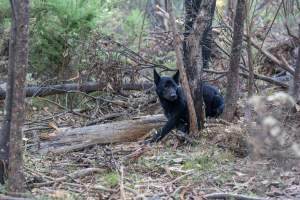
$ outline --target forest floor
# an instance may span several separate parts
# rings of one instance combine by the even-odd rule
[[[237,120],[234,124],[217,120],[208,120],[206,127],[196,138],[197,144],[186,144],[178,145],[175,134],[170,135],[162,142],[147,148],[144,152],[135,157],[129,156],[141,148],[141,143],[135,142],[106,145],[96,145],[80,151],[56,154],[39,155],[29,146],[34,143],[32,138],[27,142],[28,150],[25,154],[25,170],[27,186],[31,194],[38,199],[150,199],[154,200],[165,199],[208,199],[210,194],[219,194],[223,195],[234,194],[243,195],[247,197],[261,197],[261,199],[300,199],[300,166],[292,162],[294,158],[278,158],[271,156],[259,156],[249,153],[248,139],[249,135],[243,122]],[[30,114],[30,122],[37,122],[48,125],[54,122],[58,126],[78,126],[78,121],[81,116],[66,112],[59,115],[50,112],[47,106],[38,113],[35,108]],[[289,120],[285,127],[290,130],[291,128],[296,129],[300,127],[299,112],[289,115],[296,120]],[[159,106],[157,102],[148,107],[154,108]],[[44,130],[41,132],[51,132],[51,130]],[[36,123],[33,127],[41,127]],[[144,115],[147,111],[138,114]],[[121,117],[113,121],[121,120]],[[142,98],[141,102],[146,101]]]

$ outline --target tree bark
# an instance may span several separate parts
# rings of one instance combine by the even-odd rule
[[[52,152],[55,153],[62,153],[82,149],[89,146],[97,144],[108,144],[112,143],[125,142],[136,141],[149,133],[152,129],[161,127],[166,121],[165,115],[154,115],[150,116],[144,116],[134,120],[127,120],[109,123],[78,128],[62,128],[58,129],[54,137],[46,139],[50,140],[41,143],[39,152],[42,153]]]
[[[297,103],[300,99],[300,95],[299,97],[300,89],[300,43],[298,43],[298,52],[296,66],[294,75],[292,91],[292,94],[296,101]],[[299,31],[298,35],[299,33],[299,39],[300,37],[300,23],[298,26]]]
[[[203,54],[202,52],[204,49],[202,45],[200,47],[200,42],[208,29],[211,25],[212,17],[211,8],[215,6],[216,1],[206,0],[202,0],[201,5],[197,3],[191,3],[191,1],[186,0],[186,8],[187,12],[186,20],[186,31],[190,32],[185,34],[184,47],[184,55],[185,67],[187,71],[187,75],[189,81],[197,117],[197,121],[199,129],[204,123],[204,111],[203,106],[202,83]],[[194,19],[188,19],[190,16],[187,15],[196,15],[192,17]],[[192,13],[196,11],[195,6],[198,12]]]
[[[232,25],[233,21],[235,15],[234,10],[235,6],[236,8],[237,0],[228,0],[227,2],[226,15],[228,19],[229,23],[230,26],[234,25],[233,24]]]
[[[202,52],[198,52],[202,55],[203,68],[208,68],[209,66],[209,62],[211,55],[212,32],[212,23],[216,5],[216,0],[212,0],[210,3],[210,7],[206,8],[206,12],[208,12],[208,16],[207,23],[205,27],[206,28],[202,30],[203,32],[202,36],[198,42],[200,43],[201,48]],[[186,67],[188,61],[186,57],[187,54],[188,56],[188,50],[189,46],[186,42],[186,38],[193,32],[193,28],[195,20],[199,13],[202,8],[202,0],[194,1],[196,0],[185,0],[185,30],[184,34],[185,40],[183,44],[184,59],[184,63]]]
[[[250,97],[253,95],[254,85],[254,76],[253,61],[252,44],[251,46],[252,30],[251,32],[253,25],[253,17],[250,12],[251,10],[251,3],[252,2],[248,1],[246,3],[246,14],[247,12],[246,21],[246,28],[248,37],[247,38],[247,46],[248,64],[249,71],[248,86],[248,97]]]
[[[16,50],[17,37],[16,36],[17,32],[17,28],[15,20],[15,19],[12,15],[11,30],[10,34],[9,51],[8,76],[7,84],[6,88],[7,94],[5,100],[5,113],[1,131],[0,134],[0,180],[1,184],[4,184],[7,177],[8,170],[9,148],[10,128],[12,115],[13,91],[15,78],[14,75],[15,66],[16,54],[15,50]]]
[[[230,61],[229,72],[227,76],[227,87],[225,101],[225,109],[223,114],[223,118],[229,121],[232,121],[236,110],[236,107],[239,96],[239,65],[242,49],[243,36],[245,16],[246,0],[238,0],[237,2],[235,19],[234,20],[234,25],[233,40],[231,50],[231,56]]]
[[[7,141],[5,141],[5,149],[9,151],[8,168],[8,187],[9,191],[18,193],[24,191],[24,185],[23,162],[22,149],[23,145],[22,138],[22,128],[24,121],[25,101],[25,89],[26,71],[28,63],[28,41],[29,27],[28,29],[29,21],[29,0],[18,1],[16,0],[11,0],[12,18],[11,41],[9,61],[8,93],[6,100],[5,110],[6,112],[2,133],[5,137],[5,139],[9,138],[9,148],[7,149]]]
[[[189,84],[186,72],[184,68],[183,56],[182,49],[182,43],[181,38],[176,26],[176,20],[173,11],[173,5],[172,1],[169,0],[167,4],[168,6],[168,10],[170,17],[170,26],[172,33],[173,31],[174,39],[174,45],[176,56],[176,60],[177,68],[179,69],[181,81],[183,88],[184,91],[187,98],[188,109],[189,113],[189,127],[190,125],[189,131],[193,134],[194,134],[198,131],[197,124],[197,116],[195,110],[193,99],[191,94],[191,90]]]
[[[69,92],[78,92],[91,93],[91,92],[104,90],[107,86],[107,82],[86,82],[88,83],[78,84],[74,83],[68,84],[55,85],[41,86],[32,86],[26,87],[26,97],[30,97],[39,96],[41,97],[46,96],[58,94],[61,94]],[[145,90],[150,88],[154,85],[150,83],[143,83],[139,84],[122,84],[121,89],[124,90]],[[0,100],[5,99],[6,95],[5,88],[0,88]],[[9,89],[8,87],[7,90]]]

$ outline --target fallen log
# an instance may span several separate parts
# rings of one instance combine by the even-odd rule
[[[77,150],[81,149],[97,144],[105,144],[136,141],[140,139],[152,130],[152,129],[161,127],[167,119],[162,115],[149,115],[147,116],[143,116],[135,119],[129,120],[120,121],[109,123],[97,125],[83,127],[77,128],[59,128],[56,132],[51,138],[49,137],[46,141],[42,141],[40,145],[39,153],[43,153],[42,154],[50,152],[55,153],[63,153]]]
[[[78,84],[74,83],[68,84],[53,85],[43,86],[30,86],[26,87],[26,97],[41,96],[39,97],[53,95],[57,94],[61,94],[69,92],[79,92],[90,93],[96,91],[100,91],[106,88],[108,83],[104,82],[86,82],[88,83]],[[120,88],[120,89],[127,90],[138,90],[149,89],[154,84],[147,83],[143,83],[141,84],[123,84]],[[1,100],[5,99],[6,95],[6,88],[0,87],[0,100]]]

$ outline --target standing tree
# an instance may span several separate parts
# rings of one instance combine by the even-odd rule
[[[228,19],[230,25],[232,26],[233,18],[234,20],[234,8],[236,7],[237,1],[238,0],[229,0],[227,1],[226,12],[226,16]]]
[[[173,5],[172,0],[170,0],[167,2],[170,21],[170,26],[172,33],[173,31],[174,38],[174,42],[176,57],[176,61],[177,67],[180,73],[181,82],[187,98],[188,109],[189,113],[189,127],[190,125],[189,132],[194,133],[198,130],[197,125],[197,118],[194,105],[193,99],[191,93],[192,93],[189,84],[187,75],[185,70],[184,67],[183,59],[182,44],[181,38],[179,32],[177,31],[176,22],[175,16],[173,12]]]
[[[209,6],[207,7],[206,2],[202,3],[202,0],[185,0],[185,30],[184,34],[185,40],[183,44],[184,52],[184,59],[185,65],[188,65],[189,59],[188,61],[189,53],[189,44],[187,43],[187,39],[192,32],[193,34],[193,27],[195,20],[198,15],[200,11],[200,9],[204,9],[207,13],[207,17],[205,26],[203,30],[200,31],[204,31],[201,36],[199,42],[201,46],[202,50],[202,56],[203,68],[208,68],[211,55],[212,32],[212,23],[216,5],[216,0],[209,1]]]
[[[29,13],[29,0],[24,0],[20,1],[16,0],[10,0],[12,12],[11,33],[9,52],[9,60],[7,92],[5,103],[5,117],[0,136],[0,157],[1,161],[0,174],[0,179],[3,184],[5,179],[4,175],[8,173],[8,189],[13,192],[23,192],[24,188],[23,162],[22,153],[22,128],[24,119],[25,101],[25,90],[26,71],[28,63],[28,55]]]
[[[300,99],[300,94],[299,96],[300,90],[300,23],[298,26],[299,31],[298,36],[299,40],[298,41],[298,52],[295,71],[294,78],[294,80],[292,90],[292,94],[296,101],[297,103]]]
[[[231,49],[231,53],[229,71],[227,75],[227,87],[225,101],[225,109],[223,114],[223,118],[229,121],[233,120],[234,114],[235,112],[239,94],[239,66],[242,49],[243,36],[244,24],[246,12],[246,0],[238,0],[237,3],[235,16],[234,21],[234,25],[233,40]]]
[[[213,18],[216,1],[206,0],[197,1],[191,0],[185,0],[186,15],[185,24],[185,29],[183,46],[184,56],[184,63],[190,85],[191,90],[197,117],[198,125],[199,126],[204,123],[204,115],[202,89],[202,68],[206,66],[207,67],[210,55],[211,49],[210,51],[212,20]]]
[[[250,1],[247,1],[246,4],[246,14],[247,12],[246,19],[246,24],[247,40],[247,46],[248,64],[249,71],[248,84],[248,97],[250,97],[253,95],[254,91],[253,92],[254,84],[254,79],[253,58],[252,43],[251,45],[252,32],[254,16],[252,15],[251,14],[251,9],[254,0]]]

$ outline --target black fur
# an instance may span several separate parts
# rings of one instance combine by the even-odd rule
[[[179,84],[179,72],[177,71],[173,77],[161,77],[154,68],[154,80],[156,87],[156,92],[159,98],[162,108],[163,106],[164,113],[167,118],[167,122],[161,130],[152,138],[150,142],[157,142],[167,135],[172,129],[176,128],[184,133],[188,133],[189,122],[189,118],[187,105],[186,98]],[[207,117],[217,117],[223,112],[224,106],[224,100],[217,88],[208,84],[203,84],[203,97],[206,109],[205,110]]]
[[[205,112],[207,117],[217,117],[221,115],[224,109],[224,99],[217,88],[211,85],[204,83],[203,86],[203,98],[205,106]]]

